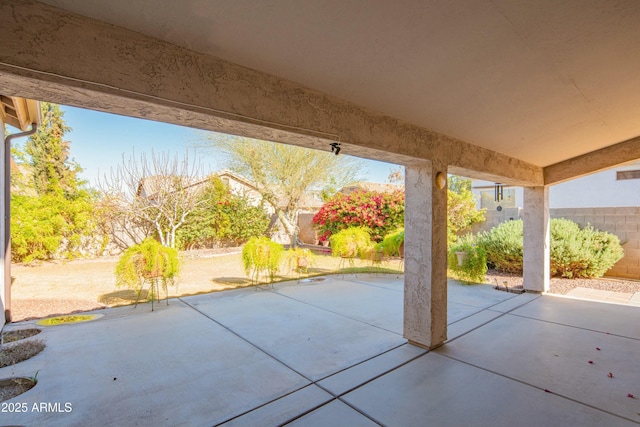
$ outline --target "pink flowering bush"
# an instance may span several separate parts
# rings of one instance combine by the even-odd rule
[[[367,191],[357,191],[350,194],[339,193],[327,202],[313,218],[313,224],[319,232],[319,237],[321,241],[327,240],[330,236],[344,229],[351,227],[363,227],[369,229],[372,241],[379,242],[388,234],[404,226],[404,192],[398,191],[391,193],[386,193]]]

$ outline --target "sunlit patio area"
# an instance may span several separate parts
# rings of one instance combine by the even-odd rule
[[[640,308],[539,295],[500,292],[487,285],[466,286],[451,280],[448,286],[448,342],[431,352],[409,344],[403,337],[403,278],[354,275],[278,284],[272,289],[246,289],[173,299],[168,306],[160,303],[153,312],[147,304],[98,311],[103,316],[91,322],[43,328],[41,335],[47,346],[41,354],[20,364],[0,369],[0,377],[39,375],[35,388],[7,402],[27,403],[27,413],[2,413],[2,425],[176,425],[275,426],[279,425],[430,426],[628,426],[640,424]],[[33,404],[60,402],[60,411],[33,411]],[[30,322],[7,325],[5,330],[28,327]]]

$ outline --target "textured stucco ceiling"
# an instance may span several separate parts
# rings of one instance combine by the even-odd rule
[[[640,2],[636,0],[527,0],[408,0],[391,2],[386,0],[217,0],[183,0],[174,2],[149,0],[47,0],[43,2],[285,78],[380,112],[541,166],[545,166],[640,135]]]

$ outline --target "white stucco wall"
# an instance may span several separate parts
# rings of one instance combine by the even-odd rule
[[[549,187],[549,200],[550,208],[591,208],[614,207],[640,207],[640,179],[616,180],[616,172],[627,170],[640,170],[640,163],[634,163],[590,175]],[[515,186],[515,193],[516,207],[523,208],[523,189]],[[493,182],[473,180],[473,186],[492,186]],[[479,195],[480,191],[473,189],[474,194]]]
[[[640,206],[640,179],[616,180],[616,171],[640,169],[640,165],[628,166],[612,169],[559,184],[550,188],[550,208],[577,208],[622,207],[633,207]]]

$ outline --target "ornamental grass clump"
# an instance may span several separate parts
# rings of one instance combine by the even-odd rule
[[[272,241],[268,238],[263,236],[261,237],[252,237],[245,245],[242,252],[242,259],[245,272],[251,279],[252,283],[258,283],[261,273],[268,277],[270,283],[274,281],[276,275],[280,268],[284,253],[284,248],[282,245]]]
[[[385,236],[379,246],[382,250],[385,256],[400,256],[400,246],[404,241],[404,229],[402,228]]]
[[[126,287],[135,290],[139,292],[145,283],[154,284],[160,282],[166,292],[168,285],[174,285],[177,276],[179,272],[180,261],[178,252],[174,249],[164,246],[154,239],[148,238],[141,243],[130,247],[122,254],[116,266],[116,285],[119,287]]]
[[[333,256],[348,258],[365,257],[372,245],[372,242],[368,230],[362,227],[350,227],[338,232],[330,237],[330,244]]]

